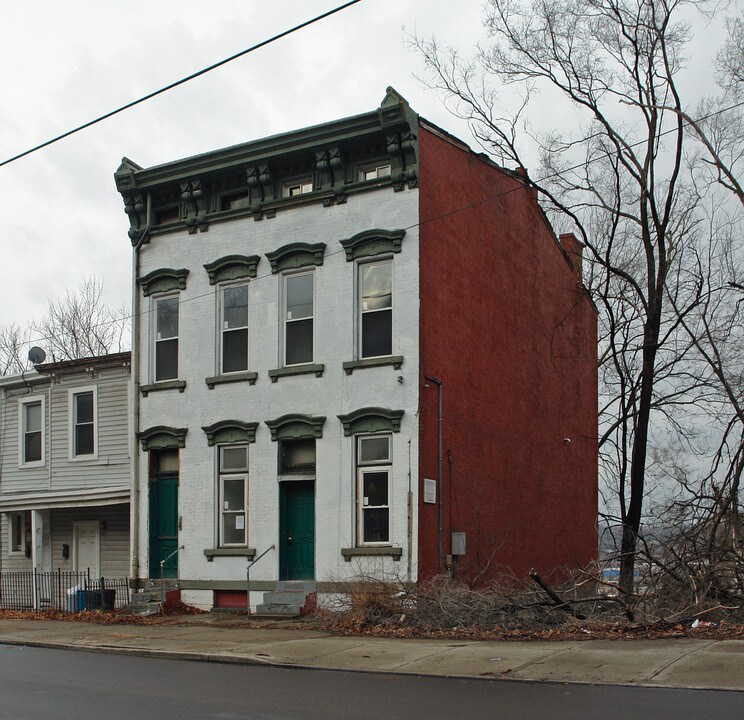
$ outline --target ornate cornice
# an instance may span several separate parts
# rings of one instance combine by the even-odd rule
[[[405,410],[394,410],[377,407],[368,407],[356,410],[344,415],[337,415],[343,426],[345,436],[367,432],[399,432],[401,420]]]
[[[264,421],[270,430],[272,441],[291,438],[311,437],[322,438],[322,428],[326,418],[319,416],[314,416],[299,414],[288,414],[272,420]]]
[[[130,222],[129,237],[135,246],[152,235],[176,231],[184,227],[191,233],[207,230],[211,220],[223,220],[243,213],[252,214],[254,219],[272,218],[278,210],[316,202],[327,206],[344,203],[350,193],[392,186],[397,190],[416,186],[418,174],[418,118],[403,97],[389,87],[380,107],[371,112],[210,152],[145,169],[125,157],[115,174],[116,185],[123,198]],[[285,172],[300,166],[310,169],[315,178],[315,191],[309,195],[286,198],[280,197]],[[381,151],[388,156],[391,167],[390,177],[374,185],[358,182],[357,165],[364,156],[379,156]],[[238,209],[227,211],[220,202],[226,188],[244,188],[249,201]],[[177,207],[178,215],[153,225],[153,217],[148,217],[148,204],[152,206],[155,217],[162,204],[154,199],[163,193],[172,198],[168,207]]]
[[[174,290],[182,290],[186,288],[186,279],[190,271],[185,268],[179,269],[165,268],[161,268],[152,271],[146,275],[136,280],[142,289],[144,297],[155,293],[166,292]]]
[[[247,422],[236,420],[221,420],[209,426],[203,426],[202,429],[207,436],[208,445],[212,446],[216,444],[237,443],[254,443],[258,424],[257,422]]]
[[[406,233],[404,229],[389,230],[377,229],[371,229],[359,233],[350,238],[339,241],[346,253],[347,262],[358,258],[367,257],[390,253],[400,253],[402,240]]]
[[[285,270],[299,268],[311,265],[319,266],[323,264],[324,255],[326,244],[321,242],[312,244],[299,242],[295,242],[284,246],[275,251],[265,253],[271,265],[272,275]]]
[[[185,447],[185,439],[188,429],[159,425],[137,433],[139,439],[143,450],[175,448],[181,448]]]
[[[203,266],[208,273],[210,285],[214,285],[220,282],[245,278],[255,278],[257,274],[257,267],[260,261],[260,256],[254,255],[250,256],[236,255],[229,255],[207,264]]]

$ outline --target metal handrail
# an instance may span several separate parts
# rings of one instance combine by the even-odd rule
[[[247,565],[246,572],[246,578],[247,582],[246,589],[246,610],[248,615],[251,615],[250,594],[250,568],[258,562],[263,557],[276,547],[274,543],[255,558]]]
[[[166,557],[160,561],[160,587],[161,603],[165,604],[164,578],[163,577],[164,568],[164,564],[186,546],[182,545],[178,547]]]

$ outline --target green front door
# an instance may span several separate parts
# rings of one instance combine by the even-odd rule
[[[149,513],[149,577],[154,578],[160,577],[160,562],[176,551],[178,544],[178,476],[162,477],[150,482]],[[163,578],[178,578],[178,553],[174,553],[165,563],[163,567]]]
[[[315,524],[314,501],[314,481],[293,482],[289,481],[280,483],[280,580],[297,580],[314,579],[314,530]]]

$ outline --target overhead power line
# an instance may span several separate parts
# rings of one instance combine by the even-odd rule
[[[514,187],[457,207],[421,221],[407,225],[402,229],[411,230],[432,223],[491,202],[516,192],[523,191],[525,186],[520,184]],[[595,157],[537,179],[534,183],[541,184],[561,174],[576,170],[598,161],[601,157]],[[717,110],[698,118],[694,122],[698,123],[724,113],[744,106],[744,100]],[[179,306],[188,303],[214,296],[214,290],[212,289],[207,292],[184,299],[179,299]],[[135,314],[121,317],[100,323],[95,327],[104,327],[118,322],[134,320]],[[41,343],[51,338],[45,337],[38,337],[28,340],[27,344]],[[252,282],[272,277],[273,273],[257,274]],[[346,251],[342,248],[337,250],[325,253],[326,258]],[[627,148],[639,147],[645,144],[645,140],[628,144]],[[671,129],[660,132],[658,136],[662,137],[675,132],[676,128]],[[138,314],[140,318],[144,317],[152,313],[152,309],[145,309]],[[690,122],[683,122],[685,126],[690,127]]]
[[[237,53],[191,74],[187,76],[85,123],[75,128],[0,162],[0,168],[22,158],[129,109],[212,71],[235,60],[281,39],[302,29],[318,22],[362,1],[363,0],[349,0],[349,1],[315,17],[277,34]]]

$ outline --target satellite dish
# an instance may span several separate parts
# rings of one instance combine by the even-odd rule
[[[43,363],[46,358],[46,352],[40,347],[35,346],[29,349],[28,358],[31,363],[36,366],[37,365]]]

